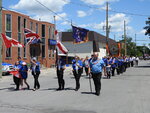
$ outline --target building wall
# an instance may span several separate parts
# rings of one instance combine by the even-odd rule
[[[84,57],[89,56],[90,57],[92,53],[93,49],[93,42],[89,41],[90,42],[79,44],[73,44],[73,42],[62,42],[64,45],[69,51],[68,57],[69,56],[75,56],[76,55],[82,58],[86,58]]]
[[[24,19],[26,19],[26,28],[30,29],[37,33],[41,38],[45,38],[45,56],[43,59],[42,55],[38,56],[38,60],[42,63],[43,66],[48,67],[49,67],[55,64],[55,59],[54,48],[56,47],[52,47],[52,49],[49,48],[48,39],[54,39],[54,24],[53,24],[46,22],[39,21],[32,19],[28,16],[12,11],[4,10],[2,12],[2,33],[6,34],[6,14],[10,14],[11,16],[11,38],[18,40],[19,33],[18,28],[18,16],[21,17],[20,29],[22,30],[20,31],[21,37],[21,43],[24,44]],[[13,64],[17,61],[18,53],[18,48],[16,47],[12,47],[11,50],[11,57],[6,57],[6,48],[3,42],[2,51],[2,56],[3,62],[7,62]],[[29,45],[26,45],[26,51],[25,53],[23,48],[20,49],[21,53],[20,55],[22,58],[22,60],[28,63],[30,63],[31,55],[30,57],[29,49],[30,49]],[[45,37],[42,37],[42,24],[45,25]],[[36,31],[36,25],[38,25],[38,29]],[[40,47],[42,47],[42,44],[40,44]],[[24,58],[24,52],[26,55]],[[32,30],[31,27],[31,22],[32,24]],[[50,30],[48,29],[51,28]],[[49,56],[50,53],[50,58]]]
[[[84,57],[89,56],[90,57],[93,52],[93,42],[92,41],[88,41],[90,42],[79,44],[74,44],[71,42],[62,42],[64,45],[69,51],[68,57],[69,56],[75,56],[76,55],[82,58],[86,58]],[[106,51],[105,47],[106,49],[106,44],[104,43],[100,43],[99,41],[99,48],[100,52],[98,52],[99,56],[99,58],[101,58],[105,56],[106,56]]]
[[[100,50],[99,54],[99,58],[101,58],[105,56],[106,56],[106,44],[104,43],[99,42],[99,50]]]

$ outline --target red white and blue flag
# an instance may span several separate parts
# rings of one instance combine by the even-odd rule
[[[57,45],[56,46],[58,51],[58,55],[59,54],[63,53],[61,54],[67,54],[68,52],[67,48],[61,43],[61,36],[62,34],[57,32],[57,30],[55,30],[55,34],[57,42]]]
[[[4,43],[6,47],[6,48],[15,47],[24,47],[24,45],[23,45],[18,41],[5,35],[6,34],[1,33],[1,35],[3,39]]]
[[[24,31],[25,36],[26,38],[27,44],[36,44],[41,43],[41,40],[39,35],[29,29],[25,28]]]

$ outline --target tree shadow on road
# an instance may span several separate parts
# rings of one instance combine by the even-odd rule
[[[136,66],[138,67],[134,67],[137,68],[150,68],[150,66]]]
[[[15,88],[13,87],[7,87],[9,88],[4,88],[0,89],[0,90],[4,90],[15,91]]]

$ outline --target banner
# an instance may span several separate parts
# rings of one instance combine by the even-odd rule
[[[57,45],[57,41],[53,39],[49,39],[49,45],[53,45],[53,46]]]
[[[89,30],[83,28],[72,26],[73,35],[74,41],[75,44],[79,44],[84,43],[88,41],[88,34]]]
[[[121,47],[120,43],[117,43],[113,44],[106,44],[106,49],[110,56],[116,57],[121,56]]]

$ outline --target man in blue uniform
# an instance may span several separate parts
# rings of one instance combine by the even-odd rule
[[[90,66],[89,73],[93,74],[92,75],[92,76],[94,82],[95,88],[96,93],[95,93],[98,97],[100,95],[101,85],[101,81],[102,71],[104,68],[104,74],[106,74],[105,65],[104,61],[99,59],[98,60],[98,55],[99,54],[95,53],[93,54],[93,58],[90,62]]]
[[[83,64],[81,60],[80,60],[78,56],[75,56],[75,58],[72,62],[73,73],[76,81],[76,86],[75,91],[78,91],[80,87],[80,81],[79,83],[80,79],[80,76],[81,78]]]
[[[57,63],[57,72],[58,82],[59,88],[56,90],[64,90],[65,82],[63,78],[65,68],[65,64],[64,60],[60,57],[62,56],[58,56]]]

